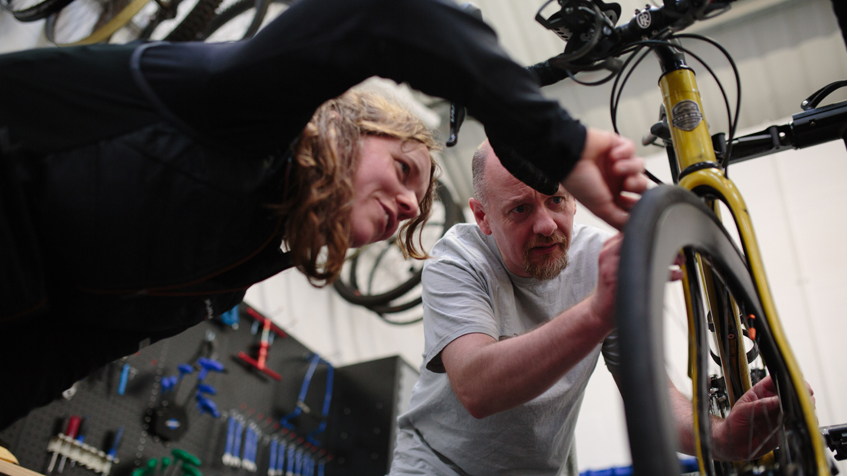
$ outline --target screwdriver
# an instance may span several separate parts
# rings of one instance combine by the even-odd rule
[[[66,436],[71,440],[75,439],[81,421],[80,416],[72,415],[69,420],[66,432]],[[58,471],[60,474],[63,470],[64,464],[67,458],[67,456],[63,450],[63,454],[59,466]],[[48,473],[52,468],[52,461],[51,463],[51,468],[48,469]]]
[[[78,432],[76,439],[76,441],[80,446],[84,443],[88,429],[88,416],[83,416]],[[76,458],[71,458],[71,467],[75,466]],[[61,463],[60,465],[60,473],[61,471]]]
[[[110,470],[112,465],[116,460],[118,446],[123,432],[123,428],[121,425],[117,430],[114,437],[111,447],[107,454],[106,464],[103,470],[103,476],[108,476]]]

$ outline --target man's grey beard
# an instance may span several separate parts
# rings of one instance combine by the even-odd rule
[[[568,264],[568,258],[569,244],[566,236],[562,235],[550,238],[540,237],[529,243],[525,250],[524,259],[524,265],[526,273],[532,278],[540,280],[551,280],[558,276],[561,272],[565,270]],[[561,243],[565,251],[558,258],[551,260],[546,259],[540,262],[534,262],[530,260],[530,252],[531,248],[539,245],[549,244],[555,242]]]

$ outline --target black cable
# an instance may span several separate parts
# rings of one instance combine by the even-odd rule
[[[687,38],[698,39],[706,42],[716,47],[724,54],[732,68],[735,76],[737,93],[735,116],[735,120],[730,122],[730,131],[728,139],[726,152],[721,165],[725,172],[728,168],[732,147],[732,143],[734,138],[738,121],[740,114],[741,92],[741,86],[740,75],[733,59],[726,49],[721,45],[715,41],[705,36],[694,34],[680,34],[675,36],[678,38]]]
[[[660,185],[664,183],[657,177],[648,170],[645,169],[645,174],[649,179],[655,183]]]
[[[385,323],[397,326],[403,326],[408,325],[415,324],[423,320],[423,316],[406,321],[395,321],[388,319],[383,313],[378,313],[377,316]]]
[[[612,87],[610,102],[610,113],[614,132],[618,133],[616,118],[618,105],[625,85],[636,68],[653,49],[648,49],[635,63],[626,74],[620,84],[620,88],[618,91],[618,81],[620,78],[620,74],[618,77]],[[625,70],[636,56],[636,54],[644,47],[639,45],[627,59],[621,69],[621,72]],[[616,95],[616,90],[618,94]]]
[[[565,70],[568,77],[578,84],[586,86],[596,86],[604,84],[612,79],[618,75],[618,71],[614,71],[604,78],[593,82],[588,82],[582,81],[577,79],[573,73],[569,70]]]
[[[649,47],[649,49],[638,60],[624,78],[617,95],[617,99],[611,107],[613,127],[617,133],[616,119],[617,107],[623,88],[631,73],[644,58],[658,46],[664,45],[681,51],[698,61],[711,74],[719,88],[724,99],[730,132],[728,139],[727,151],[722,160],[721,166],[727,176],[727,165],[731,150],[731,144],[734,137],[740,110],[741,91],[740,78],[736,65],[727,51],[715,41],[701,35],[689,34],[673,35],[666,40],[642,40],[631,44]],[[690,50],[677,44],[672,44],[669,40],[682,37],[686,38],[697,39],[711,44],[719,49],[729,61],[735,75],[737,92],[736,108],[734,118],[732,113],[728,98],[722,83],[708,64],[701,58]],[[626,61],[622,70],[626,67],[635,55],[634,52]],[[612,90],[613,98],[617,85],[617,80]]]

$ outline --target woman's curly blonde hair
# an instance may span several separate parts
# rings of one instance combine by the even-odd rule
[[[420,120],[398,103],[374,92],[351,90],[341,96],[326,102],[317,110],[303,131],[295,147],[293,164],[287,182],[288,191],[285,203],[272,206],[285,217],[284,240],[298,269],[305,274],[313,285],[320,287],[329,284],[339,276],[350,244],[352,203],[355,192],[353,186],[354,174],[360,161],[360,140],[362,136],[371,135],[400,139],[405,142],[416,141],[426,146],[430,153],[430,183],[419,206],[420,214],[402,225],[399,231],[399,244],[404,256],[424,260],[428,255],[422,248],[419,231],[430,216],[438,169],[431,153],[440,149],[431,132]]]

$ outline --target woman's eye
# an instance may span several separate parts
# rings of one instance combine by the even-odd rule
[[[399,164],[402,175],[404,176],[408,175],[411,169],[409,165],[402,161],[398,160],[397,163]]]

